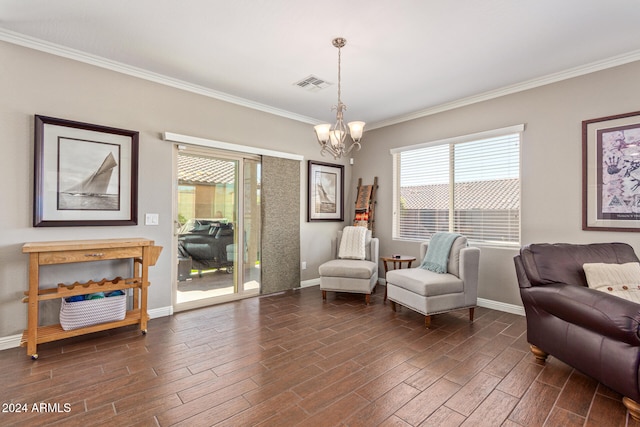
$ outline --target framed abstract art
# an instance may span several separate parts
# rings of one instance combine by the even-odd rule
[[[583,216],[582,229],[598,231],[640,231],[640,111],[582,121],[583,167]]]

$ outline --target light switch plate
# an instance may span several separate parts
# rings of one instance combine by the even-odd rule
[[[158,225],[159,223],[159,214],[155,213],[148,213],[146,214],[145,215],[145,225]]]

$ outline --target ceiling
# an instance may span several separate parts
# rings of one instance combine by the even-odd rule
[[[342,50],[342,100],[347,106],[344,120],[364,120],[371,129],[450,108],[640,59],[640,3],[636,0],[341,0],[187,0],[1,0],[0,5],[0,40],[32,47],[310,123],[336,121],[330,106],[337,104],[337,49],[330,44],[334,37],[345,37],[348,43]],[[311,75],[334,84],[315,93],[298,87],[295,83]]]

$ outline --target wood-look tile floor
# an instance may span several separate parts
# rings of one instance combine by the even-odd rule
[[[422,316],[403,308],[396,314],[382,300],[384,288],[373,296],[371,305],[365,307],[363,295],[329,293],[325,303],[317,286],[200,309],[152,320],[145,337],[134,326],[38,346],[39,360],[31,362],[23,348],[0,351],[0,394],[4,412],[0,413],[0,425],[38,426],[47,425],[82,426],[212,426],[379,426],[640,426],[629,418],[618,394],[551,357],[545,366],[537,363],[527,348],[525,317],[482,308],[476,309],[476,320],[470,325],[466,311],[434,316],[431,329],[424,329]],[[19,406],[27,412],[15,412]]]

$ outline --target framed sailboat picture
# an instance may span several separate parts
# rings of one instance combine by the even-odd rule
[[[344,187],[344,166],[336,164],[322,163],[308,160],[308,214],[307,221],[344,221],[343,195]]]
[[[33,227],[78,226],[137,225],[138,132],[43,116],[35,115],[34,184],[34,210]]]

